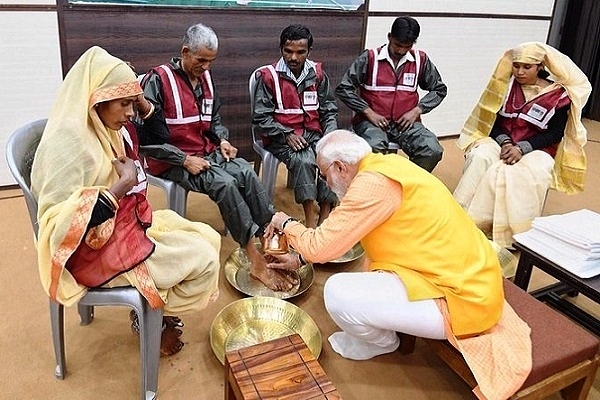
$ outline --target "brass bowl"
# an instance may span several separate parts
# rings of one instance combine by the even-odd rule
[[[210,331],[210,341],[213,352],[223,365],[225,353],[231,351],[297,333],[303,340],[316,358],[319,357],[322,347],[322,339],[320,331],[313,319],[303,310],[295,305],[286,301],[270,297],[251,297],[234,301],[222,309],[213,320]]]
[[[227,281],[235,288],[239,291],[249,296],[263,296],[272,297],[280,299],[288,299],[300,295],[310,288],[314,280],[314,269],[312,264],[307,264],[298,269],[299,283],[287,291],[275,291],[267,287],[260,281],[254,278],[250,274],[250,264],[245,250],[241,248],[236,248],[224,263],[224,271]]]
[[[353,261],[361,257],[365,253],[364,250],[359,242],[359,243],[355,244],[350,250],[340,257],[334,260],[329,261],[329,263],[344,263],[348,262]]]

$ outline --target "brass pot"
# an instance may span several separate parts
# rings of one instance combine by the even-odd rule
[[[284,233],[280,231],[275,231],[274,235],[271,238],[267,239],[263,237],[261,239],[261,243],[264,254],[283,254],[288,253],[289,249],[287,239]]]

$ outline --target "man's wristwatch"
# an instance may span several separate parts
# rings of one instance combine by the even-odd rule
[[[291,217],[289,217],[289,218],[285,220],[282,224],[282,226],[281,230],[283,231],[288,223],[294,221],[298,221],[295,218]]]

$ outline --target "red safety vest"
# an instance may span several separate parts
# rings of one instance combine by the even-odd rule
[[[280,79],[278,72],[274,69],[276,64],[264,66],[259,70],[266,87],[274,94],[275,106],[273,118],[276,122],[293,129],[295,135],[302,135],[305,129],[322,133],[319,114],[319,108],[318,87],[322,81],[323,75],[322,67],[321,63],[315,63],[315,67],[317,80],[315,84],[308,87],[301,93],[299,93],[295,83],[287,79]],[[269,141],[268,137],[263,136],[263,144],[268,145]]]
[[[386,51],[383,46],[375,50],[368,50],[368,66],[366,78],[359,88],[359,96],[366,101],[371,109],[390,120],[397,120],[405,113],[418,105],[419,97],[417,90],[419,81],[426,56],[424,52],[417,50],[410,50],[409,53],[414,57],[415,61],[407,61],[401,66],[398,76],[388,60],[378,60],[377,58],[381,51]],[[351,123],[356,124],[365,120],[363,113],[356,113]]]
[[[152,70],[160,76],[162,87],[162,94],[163,100],[162,109],[169,131],[169,143],[184,151],[187,155],[203,156],[214,151],[218,147],[207,134],[211,128],[214,97],[214,90],[210,73],[207,70],[199,81],[203,92],[203,98],[200,107],[197,102],[193,92],[186,80],[173,70],[171,64],[164,64]],[[173,166],[155,159],[147,158],[148,170],[154,175],[159,175]]]
[[[565,89],[561,87],[538,96],[526,103],[521,86],[515,83],[514,78],[510,79],[508,93],[501,108],[498,112],[498,117],[500,125],[504,132],[509,132],[513,142],[523,141],[547,129],[548,123],[555,114],[556,109],[561,108],[570,104],[570,100]],[[559,142],[556,144],[540,149],[555,157]]]
[[[135,127],[130,121],[127,128],[121,128],[125,142],[126,155],[135,161],[138,171],[138,184],[119,201],[119,208],[116,213],[114,229],[112,234],[105,243],[98,243],[98,248],[92,248],[85,241],[81,242],[76,250],[67,261],[66,266],[77,282],[88,287],[96,287],[101,286],[123,272],[129,271],[148,258],[154,250],[155,246],[151,239],[147,237],[146,231],[152,224],[152,209],[146,197],[147,181],[141,161],[137,154],[138,143]]]

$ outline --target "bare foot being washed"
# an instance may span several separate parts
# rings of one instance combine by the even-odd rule
[[[250,262],[250,273],[252,277],[259,280],[270,289],[276,291],[285,291],[290,290],[293,286],[293,284],[287,276],[279,271],[267,268],[266,263],[267,263],[264,257],[258,250],[253,243],[250,242],[246,247],[246,251]]]

